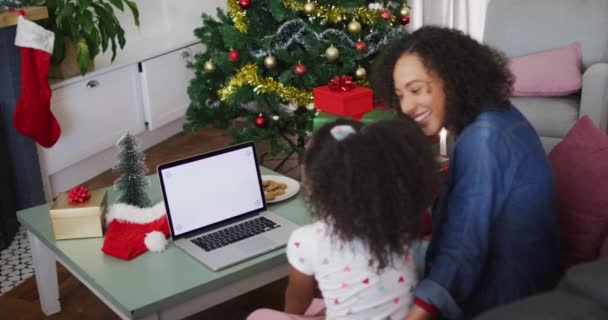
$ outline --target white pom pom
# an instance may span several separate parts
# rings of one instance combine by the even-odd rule
[[[144,242],[148,250],[155,252],[159,252],[164,251],[167,245],[167,240],[162,232],[158,231],[152,231],[145,236]]]

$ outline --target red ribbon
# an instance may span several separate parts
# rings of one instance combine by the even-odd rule
[[[328,85],[331,90],[336,91],[341,91],[345,92],[353,89],[357,86],[356,85],[353,81],[351,76],[345,75],[340,75],[342,76],[337,76],[330,80],[329,84]]]
[[[69,204],[76,204],[83,203],[88,200],[91,196],[88,189],[84,186],[80,185],[75,187],[74,187],[68,191],[67,195]]]
[[[25,16],[25,11],[22,9],[17,9],[10,7],[8,8],[8,12],[17,12],[19,15],[24,16]]]

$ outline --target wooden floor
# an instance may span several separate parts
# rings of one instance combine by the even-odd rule
[[[58,265],[60,299],[62,308],[60,313],[47,318],[40,310],[36,284],[33,277],[27,280],[12,290],[0,297],[0,319],[119,319],[116,315],[91,292],[65,269]],[[213,129],[203,129],[193,133],[181,133],[156,146],[146,150],[146,162],[152,174],[158,164],[227,146],[231,141],[231,137],[224,131]],[[188,318],[189,319],[215,319],[238,320],[245,319],[250,312],[258,308],[265,307],[277,309],[282,308],[286,279],[282,279],[263,287],[226,302]],[[83,184],[92,189],[111,186],[117,177],[110,169]],[[297,158],[291,157],[278,171],[298,180],[299,176],[297,168]],[[282,159],[268,159],[261,164],[272,169],[279,164]],[[263,153],[266,149],[263,145],[258,147],[258,153]]]

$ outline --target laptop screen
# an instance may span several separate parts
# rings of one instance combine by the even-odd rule
[[[191,158],[178,161],[173,164],[162,165],[158,167],[174,237],[204,227],[247,213],[264,208],[263,192],[260,184],[256,156],[253,142],[234,147]]]

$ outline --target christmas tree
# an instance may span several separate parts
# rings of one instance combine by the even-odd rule
[[[151,202],[147,193],[148,181],[146,176],[147,168],[145,162],[145,156],[139,145],[138,141],[128,130],[123,137],[117,142],[121,150],[117,156],[118,162],[113,170],[120,175],[115,184],[115,188],[119,191],[121,195],[117,202],[132,205],[143,208],[150,206]]]
[[[409,8],[406,2],[377,2],[358,0],[265,0],[228,0],[228,13],[218,9],[216,17],[203,14],[201,27],[195,30],[195,34],[207,48],[206,52],[197,56],[191,67],[196,75],[187,90],[192,101],[187,111],[185,128],[193,130],[209,126],[228,128],[235,119],[244,119],[244,125],[234,126],[232,133],[237,142],[252,140],[256,142],[268,141],[271,154],[290,154],[302,149],[316,112],[313,102],[312,88],[326,84],[337,75],[351,75],[362,86],[368,86],[366,75],[373,59],[385,44],[405,30],[404,26],[409,23]]]

